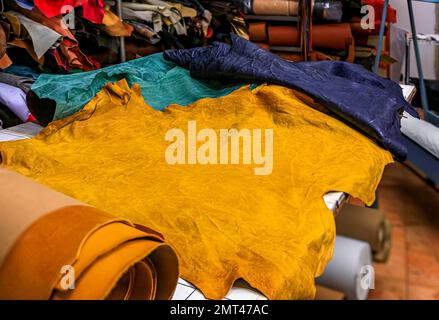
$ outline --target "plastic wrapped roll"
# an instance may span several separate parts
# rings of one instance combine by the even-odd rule
[[[370,283],[363,277],[368,276],[372,277],[373,275],[366,273],[372,264],[372,256],[369,244],[365,242],[348,238],[341,236],[337,236],[332,260],[327,266],[322,276],[316,279],[316,284],[344,293],[349,300],[366,300],[369,292],[369,287],[364,284]]]
[[[133,300],[150,299],[162,300],[171,298],[178,279],[178,265],[177,258],[172,248],[166,244],[160,234],[143,226],[136,226],[124,219],[120,219],[52,190],[14,172],[0,168],[0,207],[2,208],[0,218],[0,299],[35,299],[80,300],[115,299]]]
[[[268,40],[267,29],[267,23],[265,22],[256,22],[252,23],[249,23],[249,32],[250,40],[254,42],[265,42]]]

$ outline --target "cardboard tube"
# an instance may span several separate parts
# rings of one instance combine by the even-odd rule
[[[114,299],[170,299],[175,289],[178,278],[178,265],[177,258],[172,248],[166,244],[160,234],[143,226],[135,226],[125,219],[120,219],[54,191],[14,172],[0,168],[0,251],[0,299],[77,299],[81,300]]]
[[[267,23],[265,22],[256,22],[252,23],[249,23],[249,32],[250,40],[254,42],[265,42],[268,40],[267,29]]]
[[[385,222],[383,214],[380,210],[357,206],[346,204],[342,209],[336,221],[336,226],[337,234],[367,242],[370,245],[373,252],[380,252],[384,249],[385,241]]]
[[[390,223],[387,219],[384,219],[384,244],[382,250],[378,252],[374,252],[373,258],[375,262],[377,262],[384,263],[388,261],[390,254],[391,251],[392,227]]]

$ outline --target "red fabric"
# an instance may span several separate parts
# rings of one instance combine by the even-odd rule
[[[67,6],[77,7],[82,6],[83,8],[83,17],[92,22],[97,24],[101,24],[104,16],[104,11],[103,9],[105,4],[103,0],[34,0],[35,4],[45,16],[51,18],[62,14],[62,7]]]
[[[382,13],[384,6],[384,0],[362,0],[362,4],[365,5],[371,5],[375,10],[375,15],[376,25],[378,25],[378,28],[381,23],[382,17]],[[397,21],[396,10],[392,7],[389,4],[387,15],[386,22],[391,23],[396,23]]]

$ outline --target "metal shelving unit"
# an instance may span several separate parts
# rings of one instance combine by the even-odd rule
[[[246,15],[246,16],[248,20],[263,21],[271,21],[290,22],[297,22],[301,19],[297,16],[282,16],[264,15]]]
[[[312,21],[310,17],[311,17],[311,8],[308,4],[308,0],[300,0],[299,8],[300,16],[287,16],[265,15],[246,15],[246,19],[250,21],[282,22],[288,22],[295,23],[299,29],[301,33],[300,37],[301,41],[300,46],[269,46],[270,50],[276,51],[280,51],[294,53],[301,53],[304,60],[307,61],[308,59],[308,54],[311,46],[310,43],[310,30]],[[305,39],[304,43],[301,39]]]
[[[120,37],[120,60],[121,62],[125,62],[126,60],[126,52],[125,39],[124,37]],[[122,0],[116,0],[117,9],[118,15],[119,16],[121,21],[123,21],[122,12]]]

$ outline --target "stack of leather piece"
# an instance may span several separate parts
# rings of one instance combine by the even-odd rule
[[[120,37],[125,37],[126,45],[126,55],[128,60],[137,58],[171,48],[188,48],[205,45],[215,41],[230,41],[230,33],[234,33],[248,39],[247,27],[241,10],[231,1],[165,0],[144,0],[140,3],[129,0],[122,2],[122,16],[115,15],[116,1],[88,0],[83,1],[71,0],[4,0],[4,9],[0,16],[0,69],[5,69],[12,65],[26,65],[39,72],[66,73],[99,69],[103,65],[110,65],[120,62]]]

